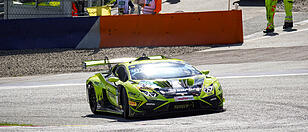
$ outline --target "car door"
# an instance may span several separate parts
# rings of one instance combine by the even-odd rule
[[[110,102],[112,104],[115,106],[118,106],[118,100],[119,92],[117,88],[117,82],[113,83],[108,81],[108,78],[107,80],[108,84],[107,85],[107,95]],[[128,78],[125,66],[121,65],[117,65],[119,66],[116,66],[112,76],[111,74],[110,78],[111,77],[117,77],[121,80],[120,81],[124,82],[128,80]]]
[[[111,82],[108,81],[108,78],[111,77],[115,77],[112,75],[110,76],[107,78],[106,79],[107,84],[106,85],[106,94],[109,101],[112,105],[118,107],[118,96],[119,94],[117,89],[117,85],[115,83]]]

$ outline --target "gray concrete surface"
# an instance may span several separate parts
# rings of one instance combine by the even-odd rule
[[[289,31],[283,31],[282,26],[278,27],[276,27],[274,34],[268,35],[264,34],[263,32],[259,32],[249,35],[245,36],[244,42],[243,44],[238,46],[222,47],[217,47],[206,50],[201,51],[199,52],[204,52],[221,50],[225,50],[246,49],[263,48],[284,47],[307,46],[308,46],[308,42],[306,38],[308,33],[308,19],[306,20],[294,23],[294,27],[293,30]]]
[[[49,80],[54,84],[33,84],[30,86],[23,86],[19,83],[12,84],[1,83],[0,87],[1,105],[0,117],[2,122],[12,122],[39,125],[34,127],[0,127],[0,131],[13,131],[17,130],[24,131],[121,131],[187,131],[191,130],[200,131],[204,130],[217,131],[260,131],[267,130],[271,131],[284,130],[289,131],[293,130],[298,131],[303,131],[307,129],[307,114],[308,110],[307,97],[308,91],[306,87],[308,74],[307,61],[291,62],[282,61],[284,62],[263,62],[232,64],[200,65],[197,68],[204,69],[210,69],[213,75],[217,75],[223,86],[226,100],[225,107],[226,111],[219,113],[204,113],[175,115],[163,117],[132,120],[126,120],[119,116],[110,114],[106,115],[93,115],[90,111],[85,96],[85,89],[82,83],[86,77],[94,73],[79,73],[45,76],[31,77],[27,82],[37,82],[36,78],[43,78],[39,81]],[[75,85],[64,85],[63,79],[76,80]],[[21,77],[16,80],[28,79],[29,77]],[[8,80],[13,80],[16,78],[11,78]],[[287,67],[280,67],[284,65]]]
[[[21,77],[0,78],[0,122],[6,122],[38,125],[33,127],[0,127],[0,131],[307,131],[308,127],[308,68],[307,23],[304,21],[296,24],[297,31],[289,32],[285,32],[281,30],[281,26],[277,26],[277,36],[264,36],[258,28],[261,28],[261,22],[255,21],[260,19],[262,14],[253,13],[253,10],[249,9],[253,16],[244,13],[244,20],[249,26],[254,27],[253,22],[259,23],[260,27],[250,28],[244,27],[251,35],[245,37],[245,42],[242,46],[232,47],[223,47],[213,48],[209,50],[178,56],[176,57],[181,58],[203,70],[211,70],[211,75],[217,76],[223,87],[225,99],[225,112],[213,113],[206,112],[202,113],[190,113],[174,115],[167,115],[164,117],[148,118],[144,118],[133,120],[126,120],[119,116],[110,114],[102,115],[92,115],[86,100],[84,82],[88,77],[95,73],[73,73],[53,75],[45,75]],[[263,12],[257,7],[256,12]]]

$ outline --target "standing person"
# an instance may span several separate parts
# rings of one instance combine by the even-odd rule
[[[117,5],[118,5],[118,11],[120,15],[127,14],[133,14],[135,10],[134,4],[133,4],[131,0],[114,0],[116,1],[112,1],[109,3],[114,3],[113,7]],[[130,6],[130,10],[129,12],[129,8]]]
[[[143,8],[142,12],[143,10],[143,14],[158,14],[161,10],[161,5],[162,1],[160,0],[145,0],[144,3]]]
[[[264,29],[263,33],[273,33],[274,31],[274,14],[275,16],[277,1],[279,0],[265,0],[266,12],[267,21],[268,21],[266,29]],[[292,9],[293,7],[294,0],[284,0],[285,12],[286,14],[283,28],[284,30],[288,30],[292,29],[293,25]]]
[[[130,0],[129,1],[129,3],[128,4],[130,8],[130,14],[134,14],[135,10],[135,7],[132,1]]]
[[[129,14],[129,4],[128,6],[129,0],[117,0],[118,10],[119,15],[128,14]]]

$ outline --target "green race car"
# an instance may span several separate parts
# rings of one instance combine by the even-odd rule
[[[107,65],[108,69],[89,78],[86,82],[86,89],[91,110],[94,114],[98,114],[100,112],[109,112],[118,114],[122,114],[124,118],[129,118],[166,112],[174,112],[198,110],[223,110],[223,103],[224,101],[222,87],[215,77],[209,76],[208,77],[209,71],[201,71],[179,59],[172,59],[161,56],[145,56],[137,58],[129,58],[113,59],[109,60],[106,56],[106,59],[99,61],[84,61],[84,67],[102,65]]]

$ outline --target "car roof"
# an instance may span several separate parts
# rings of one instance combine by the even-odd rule
[[[121,64],[127,66],[139,64],[155,63],[164,62],[179,62],[184,63],[184,61],[179,59],[169,59],[166,58],[162,59],[153,59],[139,60],[132,61],[128,62],[120,63]]]

